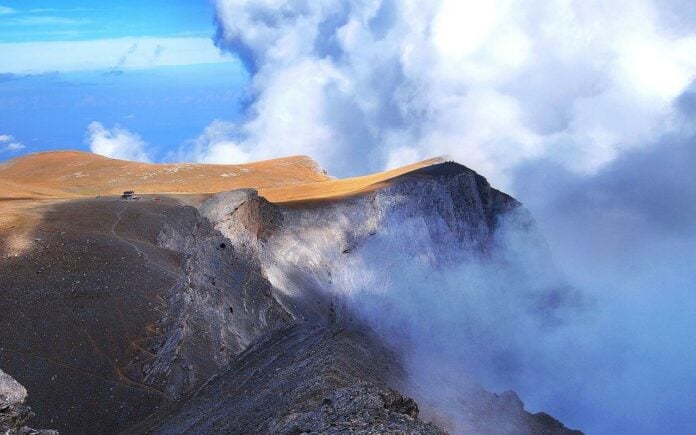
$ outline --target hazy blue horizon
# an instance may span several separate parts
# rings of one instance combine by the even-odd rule
[[[210,2],[168,1],[126,1],[110,4],[76,0],[53,2],[28,0],[0,2],[0,106],[0,135],[9,136],[14,146],[7,148],[0,145],[0,162],[28,153],[61,149],[90,150],[88,126],[96,121],[108,129],[120,128],[135,132],[147,146],[150,159],[157,161],[170,160],[182,148],[196,139],[210,122],[216,119],[235,121],[241,118],[248,76],[242,64],[233,56],[220,53],[213,40],[215,32],[213,6]]]

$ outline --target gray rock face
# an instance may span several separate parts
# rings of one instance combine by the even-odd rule
[[[58,435],[58,431],[48,430],[36,430],[23,425],[27,420],[33,416],[31,409],[24,404],[28,395],[26,389],[9,375],[0,370],[0,434],[9,435],[19,434]]]
[[[127,431],[127,433],[268,433],[289,434],[312,433],[410,433],[436,434],[443,432],[435,426],[427,424],[418,419],[418,407],[414,401],[404,397],[386,384],[389,378],[399,376],[393,363],[393,355],[365,333],[301,322],[278,328],[252,344],[219,375],[211,379],[191,396],[175,403]]]
[[[196,212],[188,219],[178,222],[170,221],[158,235],[158,245],[180,254],[184,275],[168,293],[168,309],[158,323],[164,332],[160,347],[145,376],[145,381],[159,384],[175,398],[204,381],[230,362],[231,357],[243,351],[255,339],[290,321],[291,317],[273,297],[271,284],[262,276],[258,260],[249,244],[237,237],[234,242],[220,233],[211,222],[221,225],[232,210],[236,210],[236,217],[249,208],[249,203],[239,201],[236,197],[245,198],[243,190],[223,195],[226,210],[218,211],[204,205],[203,212],[220,215],[220,221],[207,219]],[[269,219],[259,216],[252,216],[244,220],[240,217],[235,227],[245,234]]]
[[[26,420],[32,415],[29,408],[24,405],[27,395],[26,389],[7,374],[0,370],[0,433],[16,433]]]
[[[366,288],[379,286],[397,266],[417,258],[432,267],[459,261],[463,256],[480,255],[491,249],[498,216],[513,210],[524,211],[513,198],[490,187],[483,177],[456,163],[443,163],[402,176],[389,185],[368,194],[339,201],[323,201],[280,208],[266,203],[265,208],[279,208],[283,223],[262,245],[259,254],[264,272],[276,290],[276,296],[295,317],[309,319],[320,317],[349,318],[350,314],[342,311],[342,299]]]

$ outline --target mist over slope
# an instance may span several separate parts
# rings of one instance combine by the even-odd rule
[[[511,380],[527,379],[531,373],[545,373],[565,360],[547,356],[548,351],[571,351],[572,343],[563,336],[563,327],[577,321],[588,302],[563,280],[529,214],[513,199],[493,189],[480,176],[455,163],[444,163],[409,173],[373,194],[334,204],[288,210],[284,215],[287,229],[271,237],[265,247],[267,276],[274,286],[287,295],[305,294],[309,290],[333,297],[338,322],[365,322],[403,355],[409,378],[408,388],[436,419],[457,432],[481,431],[480,421],[470,417],[484,399],[477,397],[478,381],[499,391],[510,388]],[[500,431],[516,427],[508,413],[500,413],[487,422]],[[569,385],[535,377],[537,390],[565,389]]]
[[[261,266],[286,310],[303,318],[327,317],[330,322],[346,325],[367,324],[402,356],[409,377],[404,386],[416,396],[426,415],[450,429],[459,431],[479,431],[488,426],[498,434],[530,429],[516,396],[495,413],[490,404],[505,401],[494,399],[477,384],[482,379],[502,390],[509,381],[559,362],[543,356],[555,338],[559,347],[570,343],[553,335],[583,310],[583,298],[566,283],[554,267],[544,243],[529,215],[512,198],[491,188],[483,178],[456,163],[443,163],[409,172],[375,191],[350,198],[292,202],[282,210],[278,227],[267,232],[263,244],[243,238],[245,244],[258,251]],[[222,212],[256,200],[233,191],[210,200],[203,208],[214,222],[226,215]],[[233,241],[239,234],[233,218],[226,217],[215,226]],[[330,306],[315,301],[328,296]]]

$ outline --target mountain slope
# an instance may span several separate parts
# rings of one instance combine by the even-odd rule
[[[279,328],[251,345],[217,377],[211,379],[189,398],[177,402],[138,425],[128,429],[127,433],[152,433],[165,434],[178,432],[195,433],[347,433],[368,429],[372,433],[399,433],[441,434],[443,431],[418,419],[418,408],[413,400],[405,398],[388,386],[384,379],[397,375],[389,373],[395,366],[389,359],[392,355],[364,333],[301,322]]]
[[[126,161],[108,158],[94,154],[72,151],[58,151],[28,155],[0,164],[0,198],[32,199],[47,199],[85,197],[100,195],[119,195],[126,190],[133,190],[141,194],[190,194],[213,193],[242,188],[253,188],[273,202],[286,202],[344,197],[376,189],[393,178],[416,169],[439,163],[442,159],[430,159],[401,168],[370,175],[345,179],[330,179],[311,158],[304,156],[295,156],[245,164],[229,165],[191,164],[187,163],[155,164]]]
[[[62,198],[87,197],[98,195],[118,195],[127,190],[134,190],[138,193],[210,193],[245,187],[263,188],[329,180],[314,161],[304,155],[238,165],[172,164],[153,164],[119,160],[88,153],[72,151],[60,151],[28,155],[0,164],[0,197]]]
[[[428,278],[469,258],[495,259],[501,222],[509,215],[520,216],[524,230],[534,234],[533,223],[515,199],[490,187],[483,177],[458,164],[428,161],[394,171],[346,180],[328,180],[305,158],[281,159],[247,165],[235,187],[258,187],[209,194],[223,185],[218,166],[146,176],[153,166],[75,154],[88,176],[61,178],[75,170],[66,153],[59,154],[68,169],[15,161],[7,163],[0,171],[7,180],[88,197],[67,199],[0,201],[12,217],[0,222],[0,241],[5,250],[0,259],[0,336],[0,367],[29,390],[29,404],[38,415],[31,424],[75,433],[212,432],[303,431],[441,431],[426,419],[453,431],[500,433],[571,433],[561,424],[544,414],[528,414],[514,394],[494,395],[470,380],[453,400],[457,421],[440,399],[414,387],[417,378],[410,368],[411,354],[388,331],[422,326],[419,312],[401,313],[393,302],[403,298],[410,284],[394,278],[423,272]],[[206,188],[193,194],[162,194],[146,196],[137,201],[93,197],[121,167],[138,168],[136,192],[180,186],[180,192]],[[563,295],[544,287],[527,290],[520,278],[519,297],[532,300],[542,321],[563,304]],[[425,314],[433,289],[428,286],[414,293]],[[552,291],[555,306],[542,305]],[[471,378],[467,372],[450,381]],[[402,393],[414,394],[418,405]],[[435,327],[440,319],[426,318]],[[541,252],[538,262],[548,261]]]

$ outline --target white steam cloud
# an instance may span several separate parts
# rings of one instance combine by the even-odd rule
[[[545,156],[574,171],[592,172],[615,158],[623,150],[639,147],[669,126],[671,102],[685,90],[696,72],[696,35],[691,22],[677,19],[681,5],[673,2],[661,5],[649,0],[604,2],[596,1],[521,2],[506,0],[483,2],[453,0],[427,1],[329,1],[325,2],[217,0],[218,45],[239,55],[252,74],[252,99],[245,122],[239,123],[225,140],[233,154],[259,160],[284,154],[310,154],[337,175],[381,169],[436,155],[448,155],[482,173],[498,185],[508,184],[508,171],[519,163]],[[191,156],[205,162],[227,159],[215,142],[197,148]]]
[[[139,135],[117,125],[110,129],[105,128],[101,123],[95,121],[89,124],[87,129],[86,140],[90,148],[93,153],[102,155],[107,157],[133,161],[150,162],[150,158],[145,150],[146,144]]]

